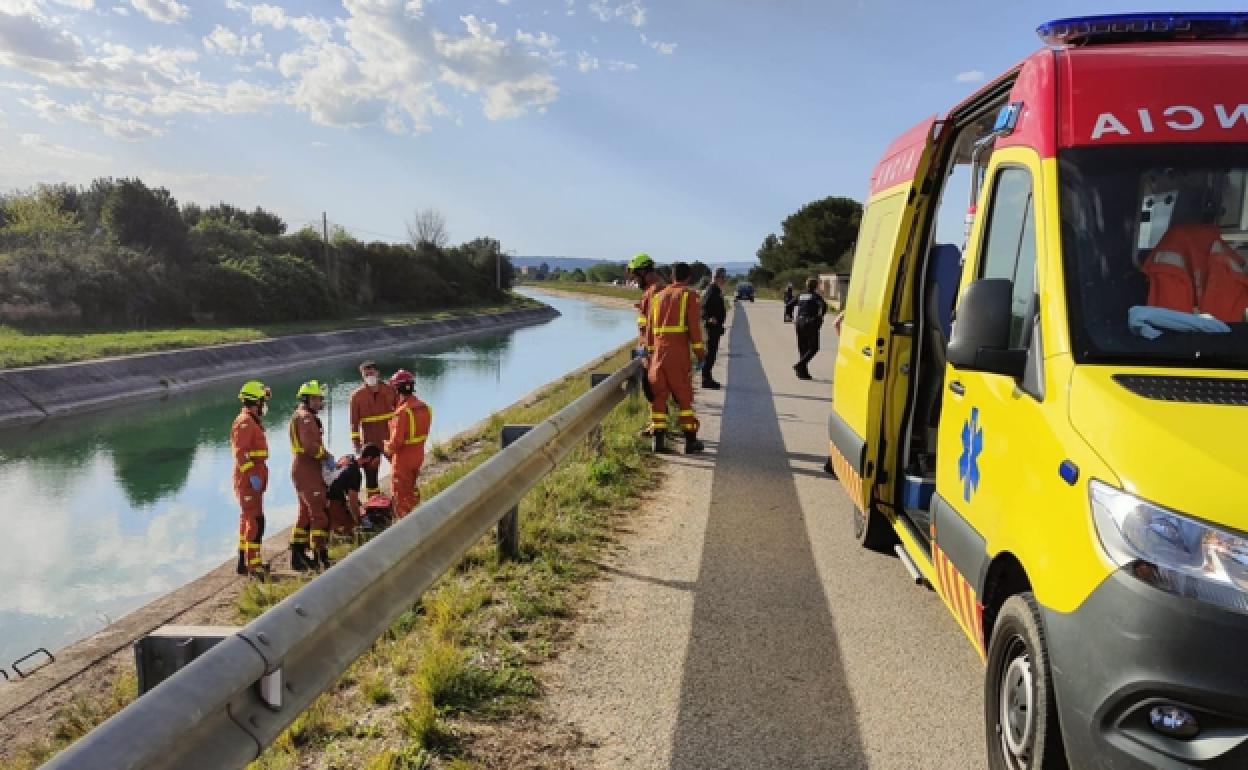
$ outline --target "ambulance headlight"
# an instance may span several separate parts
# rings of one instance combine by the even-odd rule
[[[1123,491],[1094,480],[1090,484],[1090,496],[1095,526],[1103,548],[1111,560],[1135,577],[1157,588],[1178,596],[1196,599],[1239,612],[1248,613],[1248,537],[1211,526],[1144,501]]]

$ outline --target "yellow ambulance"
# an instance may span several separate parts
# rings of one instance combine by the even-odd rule
[[[1248,769],[1248,13],[1175,13],[1062,19],[1039,27],[1046,46],[943,115],[925,120],[896,139],[873,171],[843,311],[829,422],[831,465],[854,504],[854,534],[864,546],[895,551],[916,580],[935,590],[985,662],[986,763],[994,769],[1211,767]]]

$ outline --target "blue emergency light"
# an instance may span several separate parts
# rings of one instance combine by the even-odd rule
[[[1236,12],[1213,13],[1209,12],[1173,12],[1105,15],[1060,19],[1047,22],[1037,27],[1037,33],[1044,42],[1051,46],[1085,45],[1101,43],[1212,39],[1248,39],[1248,13]]]

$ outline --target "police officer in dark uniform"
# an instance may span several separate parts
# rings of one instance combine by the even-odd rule
[[[726,307],[723,296],[722,287],[726,281],[726,269],[721,267],[716,269],[712,281],[702,294],[702,313],[706,334],[706,357],[702,367],[702,387],[706,389],[721,389],[721,384],[714,379],[712,369],[716,359],[720,338],[723,334],[726,320]]]
[[[818,292],[818,279],[811,278],[806,281],[806,291],[797,297],[795,304],[795,326],[799,356],[799,360],[794,368],[799,379],[807,380],[812,379],[807,366],[819,350],[820,331],[827,308],[827,304]]]

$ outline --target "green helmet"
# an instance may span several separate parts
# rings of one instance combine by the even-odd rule
[[[636,254],[628,264],[629,270],[636,270],[644,268],[654,268],[655,264],[653,259],[645,252]]]
[[[325,390],[321,383],[316,380],[311,380],[302,384],[297,391],[297,397],[302,398],[306,396],[325,396]]]
[[[271,390],[260,381],[256,380],[251,380],[243,384],[238,394],[238,398],[244,402],[265,400],[271,397]]]

